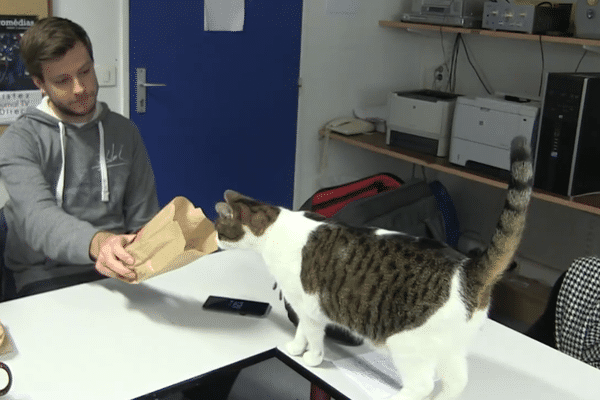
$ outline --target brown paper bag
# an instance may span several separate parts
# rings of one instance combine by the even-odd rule
[[[4,355],[12,352],[13,348],[12,340],[10,336],[10,334],[6,328],[0,323],[0,355]]]
[[[5,336],[6,336],[4,328],[0,322],[0,354],[4,354],[3,348],[5,344]]]
[[[187,199],[183,197],[176,197],[137,233],[136,238],[125,248],[136,260],[134,267],[137,277],[135,281],[128,283],[137,283],[184,266],[204,255],[214,252],[218,249],[217,240],[217,234],[211,221],[207,219],[201,209],[196,207]]]

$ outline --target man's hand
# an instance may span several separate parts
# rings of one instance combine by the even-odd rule
[[[134,240],[135,234],[125,234],[119,235],[108,232],[100,231],[92,239],[90,246],[90,255],[92,259],[96,261],[95,267],[97,271],[103,275],[114,278],[118,277],[130,282],[136,280],[136,274],[132,267],[135,262],[134,258],[125,250],[125,246]]]

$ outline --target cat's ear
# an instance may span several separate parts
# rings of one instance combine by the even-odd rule
[[[229,189],[224,192],[224,199],[228,202],[234,201],[239,198],[244,197],[243,195],[233,190],[229,190]]]
[[[216,204],[215,208],[217,212],[221,217],[226,218],[233,218],[233,211],[231,207],[226,203],[222,202],[220,202]]]
[[[233,202],[240,199],[253,200],[253,199],[240,193],[235,191],[236,190],[227,189],[224,195],[225,199],[228,203]]]

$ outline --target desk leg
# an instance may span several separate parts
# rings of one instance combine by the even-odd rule
[[[311,383],[311,385],[310,400],[331,400],[331,396],[329,395],[319,387],[313,383]]]

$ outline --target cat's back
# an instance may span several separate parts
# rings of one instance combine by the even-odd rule
[[[304,292],[318,296],[321,309],[332,320],[376,341],[381,341],[396,332],[420,326],[450,299],[452,282],[460,273],[460,267],[466,258],[444,244],[436,241],[372,228],[355,228],[333,223],[322,223],[312,230],[302,250],[301,282]]]

